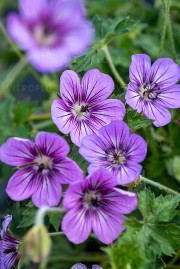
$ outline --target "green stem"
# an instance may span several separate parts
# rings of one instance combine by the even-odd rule
[[[106,258],[106,256],[105,255],[99,256],[94,256],[96,255],[87,256],[84,255],[76,257],[68,256],[52,257],[51,256],[50,262],[57,262],[61,261],[62,262],[66,262],[68,261],[73,263],[73,262],[75,263],[80,261],[87,262],[103,262]]]
[[[50,119],[51,118],[51,114],[49,113],[43,113],[39,114],[33,114],[27,119],[31,121],[37,121],[35,120],[39,121],[38,120]]]
[[[0,29],[4,37],[11,47],[12,47],[16,54],[20,59],[25,57],[23,55],[18,48],[13,42],[10,38],[6,31],[6,30],[2,22],[0,20]],[[39,75],[34,69],[31,65],[28,65],[28,68],[29,70],[40,84],[43,86],[41,81],[41,77]]]
[[[167,3],[165,9],[165,14],[163,26],[162,30],[161,39],[159,54],[159,58],[161,56],[164,46],[165,39],[167,27],[169,22],[169,18],[170,4],[170,0],[167,0]]]
[[[180,193],[177,192],[173,190],[158,183],[142,176],[140,176],[140,179],[146,183],[152,186],[159,188],[159,189],[164,191],[170,194],[175,195],[180,195]]]
[[[124,88],[126,84],[125,83],[122,78],[119,74],[112,60],[108,47],[106,45],[104,46],[103,46],[102,50],[104,51],[106,58],[106,59],[113,74],[116,79],[120,84],[122,88]]]
[[[0,86],[0,98],[2,98],[7,92],[10,88],[10,87],[15,80],[17,76],[18,76],[27,64],[27,62],[26,58],[21,58],[21,59],[12,69],[8,74]]]
[[[65,234],[62,232],[52,232],[54,233],[49,233],[49,236],[53,237],[54,236],[60,236]]]
[[[48,120],[41,122],[33,125],[33,127],[35,130],[39,130],[40,128],[40,130],[50,126],[53,125],[53,121],[51,120]]]
[[[40,208],[37,212],[35,220],[35,225],[44,224],[44,219],[46,214],[49,213],[64,213],[65,211],[64,209],[57,207],[50,207],[52,208],[48,207],[44,206],[45,207]]]

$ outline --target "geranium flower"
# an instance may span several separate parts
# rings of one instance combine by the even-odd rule
[[[85,137],[82,141],[81,146],[79,152],[87,161],[91,163],[88,168],[89,173],[91,173],[99,168],[103,168],[107,170],[111,173],[116,177],[117,184],[123,185],[131,182],[137,179],[141,172],[142,167],[139,163],[145,159],[147,151],[147,145],[143,138],[138,135],[134,134],[130,134],[130,130],[127,124],[123,122],[116,120],[105,126],[100,129],[98,134],[93,134]]]
[[[72,268],[71,266],[71,269],[88,269],[86,266],[80,263],[75,264]],[[98,265],[94,265],[93,264],[92,269],[101,269],[103,268]]]
[[[0,269],[7,269],[11,268],[14,264],[15,262],[19,260],[21,255],[19,251],[19,247],[22,242],[21,239],[20,239],[13,234],[8,228],[9,225],[12,219],[12,217],[11,215],[7,215],[6,217],[5,215],[2,225],[1,235],[2,241],[0,241]]]
[[[103,243],[108,244],[115,240],[125,228],[121,225],[124,221],[122,214],[128,214],[136,208],[137,204],[137,198],[135,193],[132,193],[116,188],[115,189],[116,183],[115,177],[104,169],[99,169],[86,178],[84,181],[70,185],[65,194],[63,202],[63,208],[68,211],[65,215],[62,221],[62,229],[69,241],[70,241],[76,244],[80,244],[86,240],[92,231],[96,234],[97,238]]]
[[[36,135],[34,144],[31,140],[19,138],[10,138],[0,147],[0,157],[1,161],[9,165],[18,166],[19,170],[11,177],[6,189],[7,193],[12,200],[21,201],[26,199],[32,196],[32,201],[37,207],[48,206],[57,206],[60,201],[62,191],[61,184],[68,184],[76,180],[81,180],[83,177],[83,172],[74,161],[66,157],[70,150],[69,146],[65,139],[54,133],[41,132]]]
[[[153,124],[157,127],[165,125],[169,123],[171,119],[171,115],[167,108],[180,108],[180,85],[176,84],[180,78],[180,70],[178,65],[174,63],[172,59],[168,58],[161,58],[157,60],[151,65],[151,61],[149,56],[142,54],[132,55],[132,61],[129,72],[130,80],[126,94],[126,100],[129,105],[140,113],[144,113],[147,118],[154,120]]]
[[[62,75],[60,81],[60,90],[61,98],[54,100],[52,107],[52,118],[54,122],[62,133],[66,134],[70,133],[71,139],[73,143],[79,146],[83,137],[87,135],[92,133],[96,133],[102,126],[108,124],[111,120],[116,119],[122,120],[125,114],[125,106],[120,100],[112,99],[105,100],[110,96],[114,89],[114,83],[111,77],[103,73],[96,69],[92,69],[85,74],[81,82],[79,78],[75,72],[67,70]]]
[[[30,63],[38,70],[42,72],[54,72],[64,68],[69,64],[72,57],[80,55],[87,50],[93,39],[93,30],[91,25],[85,18],[84,7],[81,0],[20,0],[19,4],[20,14],[13,13],[9,15],[7,23],[8,32],[11,38],[18,44],[21,49],[26,51]]]

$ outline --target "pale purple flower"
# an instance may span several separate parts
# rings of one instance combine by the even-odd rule
[[[98,132],[99,129],[104,125],[108,124],[111,120],[116,119],[122,120],[125,114],[125,106],[120,100],[112,99],[105,100],[110,96],[114,89],[114,83],[111,77],[103,73],[96,69],[92,69],[85,74],[81,82],[79,78],[75,72],[68,70],[63,73],[60,80],[60,90],[61,98],[55,99],[52,105],[52,118],[54,122],[62,133],[66,134],[70,133],[71,139],[73,143],[79,146],[83,137],[89,134]]]
[[[9,225],[12,219],[12,217],[11,215],[7,215],[6,217],[5,215],[2,225],[1,235],[2,241],[0,241],[0,269],[8,269],[12,267],[16,261],[20,258],[20,254],[18,251],[18,249],[22,241],[11,232],[8,228]]]
[[[18,44],[21,49],[26,51],[30,63],[38,70],[42,72],[55,72],[67,66],[70,62],[72,57],[80,55],[86,51],[91,43],[92,42],[94,33],[91,24],[86,19],[83,4],[81,0],[19,0],[19,6],[20,14],[13,13],[9,15],[7,23],[8,32],[11,38]]]
[[[56,206],[59,204],[62,192],[61,184],[69,184],[74,181],[83,179],[83,172],[75,162],[66,157],[70,150],[69,146],[64,138],[54,133],[40,132],[35,136],[35,142],[25,139],[12,137],[8,139],[0,148],[0,158],[2,162],[12,166],[18,166],[19,170],[14,173],[9,182],[6,191],[11,199],[17,201],[22,201],[32,196],[32,201],[37,207],[48,206]]]
[[[168,108],[180,108],[180,85],[177,84],[180,78],[180,70],[178,66],[172,59],[168,58],[161,58],[157,60],[151,65],[151,59],[146,55],[142,54],[132,55],[132,62],[130,66],[129,76],[130,80],[126,94],[126,101],[131,107],[139,112],[144,114],[148,118],[154,120],[153,124],[157,127],[165,125],[169,123],[171,119],[171,115]]]
[[[80,263],[75,264],[72,268],[71,266],[71,269],[88,269],[86,266]],[[101,269],[103,268],[98,265],[94,265],[93,264],[92,269]]]
[[[130,134],[130,130],[127,124],[124,122],[116,120],[105,126],[100,129],[98,134],[93,134],[85,137],[82,141],[81,146],[79,152],[87,161],[91,163],[88,168],[88,172],[91,173],[99,168],[103,168],[107,170],[115,176],[118,185],[123,185],[131,182],[137,179],[141,172],[142,167],[139,163],[143,161],[146,156],[147,150],[147,144],[141,136],[134,134]]]
[[[128,214],[136,208],[137,204],[137,198],[135,193],[132,193],[116,188],[116,181],[113,175],[108,172],[104,169],[99,169],[90,175],[83,181],[70,185],[65,194],[63,202],[63,208],[68,211],[62,221],[62,229],[69,241],[70,241],[76,244],[80,244],[86,240],[92,231],[96,234],[97,238],[103,243],[108,244],[117,239],[121,232],[126,228],[121,225],[124,221],[122,214]]]

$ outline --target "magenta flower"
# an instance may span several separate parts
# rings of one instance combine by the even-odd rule
[[[41,132],[36,135],[34,144],[31,140],[19,138],[10,138],[1,146],[0,153],[1,161],[9,165],[18,166],[19,170],[13,174],[6,189],[7,193],[12,200],[21,201],[26,199],[32,196],[32,201],[37,207],[48,206],[57,206],[60,201],[62,191],[61,184],[69,184],[74,181],[83,179],[83,173],[82,171],[75,162],[66,157],[70,150],[69,146],[65,139],[54,133]]]
[[[70,269],[88,269],[86,266],[80,263],[76,264]],[[98,265],[94,265],[93,264],[92,269],[101,269],[103,268]]]
[[[138,135],[134,134],[130,134],[130,130],[127,124],[123,122],[116,120],[105,126],[100,129],[98,134],[93,134],[86,137],[82,140],[81,146],[79,152],[87,161],[91,163],[88,168],[89,173],[91,173],[99,168],[102,168],[107,170],[115,176],[117,184],[123,185],[131,182],[137,179],[141,172],[142,167],[139,163],[143,161],[146,156],[147,149],[147,145],[143,138]]]
[[[73,143],[79,146],[83,137],[89,134],[98,132],[99,129],[104,125],[108,124],[111,120],[116,119],[122,120],[125,114],[125,106],[120,100],[112,99],[105,100],[110,96],[114,89],[114,83],[111,77],[103,73],[96,69],[92,69],[85,74],[81,82],[79,78],[75,72],[68,70],[63,73],[61,77],[60,84],[60,90],[61,98],[54,100],[52,107],[52,118],[54,122],[62,133],[66,134],[70,133],[71,139]]]
[[[132,193],[116,188],[116,181],[113,175],[102,169],[99,169],[89,176],[83,181],[70,185],[65,194],[62,207],[68,211],[62,221],[62,229],[69,241],[70,241],[76,244],[80,244],[86,240],[92,231],[93,231],[101,242],[108,244],[115,240],[125,228],[121,225],[124,221],[122,214],[128,214],[136,208],[137,204],[137,199],[136,194]]]
[[[85,18],[84,7],[81,0],[20,0],[19,8],[20,10],[20,14],[13,13],[9,15],[7,23],[8,32],[11,38],[18,44],[21,49],[26,51],[30,63],[38,70],[42,72],[54,72],[64,68],[69,64],[72,57],[80,55],[87,50],[93,39],[93,30],[91,25]]]
[[[18,249],[22,241],[13,234],[8,228],[9,225],[12,219],[12,217],[11,215],[7,215],[6,217],[5,215],[2,225],[1,235],[2,241],[0,241],[0,269],[8,269],[12,267],[16,261],[20,258],[20,254],[18,253]]]
[[[140,113],[144,113],[147,118],[154,120],[153,124],[157,127],[165,125],[169,123],[171,119],[171,115],[167,108],[180,108],[180,85],[176,84],[180,78],[180,70],[177,64],[173,62],[173,60],[169,58],[161,58],[157,60],[151,65],[151,61],[149,56],[142,54],[132,55],[132,61],[129,74],[130,78],[130,82],[126,94],[126,100],[129,105]]]

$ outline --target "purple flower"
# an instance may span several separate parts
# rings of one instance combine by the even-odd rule
[[[124,122],[116,120],[105,126],[100,129],[98,134],[93,134],[88,136],[83,139],[79,152],[85,159],[91,163],[88,168],[88,172],[91,173],[99,168],[103,168],[106,169],[116,177],[117,184],[123,185],[136,180],[141,172],[142,167],[139,163],[143,161],[146,156],[147,149],[147,145],[143,138],[138,135],[134,134],[130,134],[129,126]]]
[[[180,78],[180,70],[177,64],[173,62],[173,60],[169,58],[161,58],[157,60],[151,65],[151,61],[149,56],[142,54],[132,55],[132,61],[129,74],[130,78],[130,82],[126,94],[126,100],[129,105],[140,113],[144,113],[147,118],[154,120],[153,124],[157,127],[165,125],[169,123],[171,119],[171,115],[167,108],[180,108],[180,85],[176,84]]]
[[[65,194],[62,207],[68,211],[62,221],[62,229],[69,241],[78,244],[84,242],[90,234],[92,230],[101,242],[108,244],[115,240],[125,228],[121,225],[124,221],[122,214],[128,214],[136,208],[137,204],[137,199],[136,194],[125,191],[115,188],[116,184],[116,181],[113,175],[102,169],[99,169],[89,176],[83,181],[70,185]]]
[[[125,106],[120,100],[112,99],[105,100],[110,96],[114,89],[114,83],[111,77],[103,73],[96,69],[92,69],[85,74],[81,82],[79,78],[75,72],[67,70],[62,74],[60,82],[60,90],[61,98],[54,100],[52,107],[52,117],[54,122],[62,133],[66,134],[70,133],[71,139],[73,143],[79,146],[83,137],[89,134],[98,132],[99,129],[104,125],[108,124],[111,120],[116,119],[122,120],[125,114]]]
[[[0,153],[0,157],[1,161],[9,165],[18,166],[19,170],[13,174],[6,189],[7,193],[12,200],[19,201],[26,199],[32,196],[32,201],[37,207],[48,206],[57,206],[60,201],[62,191],[61,184],[68,184],[76,180],[83,180],[83,173],[82,171],[75,162],[66,157],[70,150],[69,146],[65,139],[54,133],[41,132],[36,135],[34,144],[31,140],[19,138],[10,138],[1,146]]]
[[[16,261],[20,258],[20,254],[18,252],[19,245],[21,244],[21,240],[14,235],[11,231],[9,231],[8,227],[12,219],[12,217],[11,215],[7,215],[6,217],[5,215],[2,225],[1,235],[2,241],[0,241],[0,269],[7,269],[11,268]]]
[[[94,33],[91,25],[85,18],[84,6],[80,0],[20,0],[19,8],[20,10],[20,14],[13,13],[9,15],[7,23],[8,32],[11,38],[18,44],[20,48],[26,51],[30,63],[38,70],[42,72],[54,72],[63,68],[69,64],[72,57],[80,55],[87,50],[88,46],[92,43]]]
[[[88,269],[86,266],[80,263],[76,264],[70,269]],[[98,265],[94,265],[93,264],[92,269],[101,269],[103,268]]]

